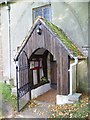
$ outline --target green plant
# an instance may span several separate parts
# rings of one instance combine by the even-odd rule
[[[11,92],[11,86],[4,83],[1,83],[0,81],[0,93],[2,97],[2,101],[3,100],[10,103],[13,107],[15,109],[16,109],[17,103],[16,96],[12,95]]]
[[[55,105],[54,107],[54,105],[49,107],[51,111],[51,115],[50,118],[61,118],[59,117],[64,118],[88,118],[88,116],[90,113],[90,111],[88,101],[88,95],[83,94],[82,96],[83,97],[79,99],[81,100],[77,102],[72,104],[59,105]]]
[[[47,81],[46,77],[42,76],[41,81]]]
[[[47,78],[43,76],[42,75],[41,82],[48,82]]]
[[[52,23],[48,21],[45,19],[43,19],[45,23],[55,34],[65,45],[75,56],[82,56],[83,58],[83,55],[78,47],[71,41],[69,37],[67,37],[67,36],[62,29],[59,28]]]

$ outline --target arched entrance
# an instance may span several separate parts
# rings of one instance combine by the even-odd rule
[[[38,48],[40,49],[35,50],[32,54],[29,59],[30,67],[30,78],[31,90],[32,88],[31,93],[31,98],[37,97],[37,96],[42,94],[46,92],[52,88],[55,89],[57,89],[57,64],[55,60],[53,59],[53,55],[47,50],[43,48]],[[43,86],[43,84],[46,89],[44,88],[43,87],[41,89],[41,86]],[[48,86],[51,86],[49,87],[47,87],[48,84]],[[46,85],[46,86],[45,86],[45,83]],[[35,90],[36,88],[36,92]],[[38,94],[35,94],[36,93]]]
[[[19,51],[16,56],[15,61],[17,61],[16,71],[17,89],[17,94],[18,106],[20,106],[19,103],[20,103],[19,100],[28,93],[29,93],[29,99],[31,99],[32,95],[32,90],[34,91],[34,95],[38,93],[37,92],[33,90],[36,88],[37,89],[41,89],[40,86],[45,85],[49,83],[50,85],[45,86],[45,90],[46,89],[50,87],[57,89],[57,94],[60,95],[67,95],[69,92],[69,87],[68,71],[70,63],[69,57],[70,53],[68,49],[66,47],[50,29],[50,28],[46,26],[43,22],[43,21],[38,20],[34,26],[32,28],[22,45]],[[41,28],[40,35],[37,30],[39,27]],[[56,27],[57,31],[59,30]],[[18,111],[20,110],[18,107]],[[43,91],[42,90],[38,90],[41,91]]]

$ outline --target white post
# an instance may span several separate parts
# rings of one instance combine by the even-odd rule
[[[70,70],[69,68],[70,76],[70,94],[68,95],[72,95],[72,67],[76,65],[78,62],[78,58],[76,57],[74,57],[75,62],[71,64],[70,65]]]
[[[70,64],[70,95],[72,95],[72,66]]]

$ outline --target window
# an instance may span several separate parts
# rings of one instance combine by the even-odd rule
[[[35,21],[36,17],[40,16],[46,19],[47,20],[51,21],[51,6],[49,5],[45,5],[47,6],[44,6],[36,8],[33,9],[33,23]]]
[[[33,88],[35,88],[39,86],[48,82],[45,76],[44,75],[43,66],[42,62],[42,58],[37,59],[36,60],[34,59],[33,58],[31,62],[30,60],[30,76],[32,87]]]
[[[33,77],[32,75],[33,85],[35,85],[39,83],[41,78],[43,74],[42,63],[42,59],[38,59],[40,60],[32,60],[30,63],[30,69],[32,72]]]

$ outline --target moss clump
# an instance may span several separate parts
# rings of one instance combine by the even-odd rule
[[[50,22],[44,19],[45,24],[53,31],[56,35],[65,45],[73,54],[75,56],[83,56],[83,55],[78,48],[78,47],[75,46],[71,41],[65,34],[62,30]]]

